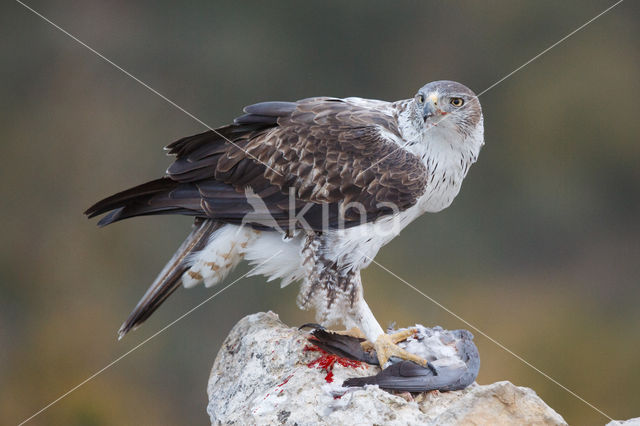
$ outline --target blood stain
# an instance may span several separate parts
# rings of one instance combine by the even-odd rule
[[[326,372],[325,380],[328,384],[333,382],[333,368],[336,363],[341,366],[346,367],[355,368],[362,367],[362,362],[340,357],[336,355],[330,354],[316,346],[310,345],[306,345],[303,349],[303,351],[319,352],[322,356],[306,364],[310,368],[316,368],[321,369]]]

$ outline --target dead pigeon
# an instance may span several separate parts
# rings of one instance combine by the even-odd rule
[[[474,382],[479,372],[480,360],[477,348],[473,342],[473,336],[468,330],[445,330],[441,327],[428,328],[417,324],[413,337],[399,343],[400,347],[429,361],[426,368],[410,361],[392,358],[385,368],[375,376],[351,378],[344,381],[343,386],[350,387],[369,385],[376,385],[387,390],[417,392],[422,392],[435,390],[448,391],[463,389]],[[330,332],[315,324],[307,324],[302,327],[314,327],[312,343],[324,350],[335,355],[368,363],[374,365],[379,365],[375,351],[363,350],[361,343],[364,339],[360,339],[347,335]]]

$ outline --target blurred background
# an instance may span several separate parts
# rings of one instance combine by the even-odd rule
[[[485,117],[486,145],[453,206],[439,214],[423,216],[380,252],[378,261],[612,416],[621,419],[640,416],[640,221],[640,107],[640,4],[627,1],[481,97]],[[104,196],[161,175],[170,162],[161,148],[178,138],[203,131],[203,127],[15,2],[3,2],[0,12],[0,165],[0,424],[17,424],[212,294],[213,289],[180,290],[141,328],[118,343],[116,330],[191,227],[186,217],[154,217],[125,221],[101,230],[81,215],[84,209]],[[455,79],[480,92],[609,6],[613,1],[459,2],[264,2],[62,1],[27,3],[213,127],[228,123],[245,105],[264,100],[293,100],[316,95],[353,96],[393,100],[411,97],[426,81]],[[295,306],[296,285],[284,289],[259,277],[244,279],[34,419],[31,424],[99,425],[116,424],[207,424],[205,383],[218,348],[231,327],[246,314],[273,309],[292,327],[314,319],[312,313],[299,311]],[[571,424],[594,425],[606,423],[605,418],[480,335],[475,336],[483,361],[478,383],[506,380],[532,388]],[[364,273],[366,297],[381,323],[441,325],[447,328],[465,328],[464,324],[373,264]],[[248,269],[241,266],[233,275],[237,278]]]

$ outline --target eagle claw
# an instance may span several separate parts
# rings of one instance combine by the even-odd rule
[[[380,335],[372,345],[376,352],[379,363],[381,368],[384,368],[390,357],[394,356],[406,360],[411,361],[424,367],[428,366],[428,361],[399,347],[396,343],[404,340],[415,333],[415,329],[409,329],[391,335],[385,334]]]

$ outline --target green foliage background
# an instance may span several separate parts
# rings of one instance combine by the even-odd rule
[[[640,126],[638,100],[640,92],[640,9],[637,2],[627,1],[481,97],[485,115],[486,145],[455,203],[445,212],[419,219],[380,253],[378,261],[617,419],[639,416],[640,346],[640,221]],[[169,162],[160,148],[170,142],[204,128],[16,3],[4,2],[0,10],[0,230],[0,423],[15,425],[213,293],[211,289],[180,290],[141,329],[116,342],[117,328],[189,229],[190,219],[179,217],[138,218],[99,230],[81,212],[98,198],[160,175]],[[426,82],[439,79],[459,80],[478,93],[610,5],[607,1],[297,2],[33,1],[27,3],[212,126],[226,124],[247,104],[263,100],[291,100],[318,95],[370,97],[391,100],[410,97]],[[314,319],[295,307],[295,286],[283,289],[260,278],[246,278],[36,418],[32,424],[98,425],[109,424],[207,424],[205,383],[216,352],[232,325],[245,314],[272,309],[292,326]],[[475,335],[483,359],[479,383],[507,380],[531,387],[572,424],[603,424],[603,417],[483,337]],[[441,325],[458,329],[466,326],[375,265],[364,272],[366,298],[382,323]]]

